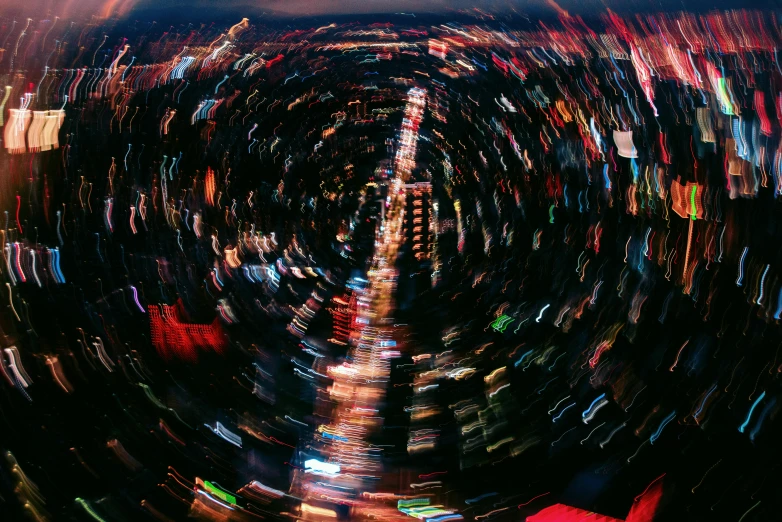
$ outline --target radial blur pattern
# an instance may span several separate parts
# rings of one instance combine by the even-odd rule
[[[327,16],[290,18],[233,5],[184,4],[121,1],[0,6],[0,520],[19,521],[516,521],[778,521],[782,304],[782,31],[775,11],[656,12],[650,3],[638,15],[546,2],[533,17],[501,2],[465,2],[416,12],[362,15],[360,7],[309,6]]]

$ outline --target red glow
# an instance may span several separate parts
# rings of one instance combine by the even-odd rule
[[[217,318],[210,324],[197,324],[182,322],[181,301],[174,305],[152,305],[148,306],[152,342],[159,355],[166,360],[176,358],[195,363],[198,357],[199,351],[214,351],[221,354],[225,349],[227,344],[226,336]]]
[[[594,522],[622,522],[622,520],[606,516],[583,510],[562,504],[555,504],[526,519],[529,522],[579,522],[583,521]]]

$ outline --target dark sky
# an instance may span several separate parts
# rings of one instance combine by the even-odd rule
[[[235,13],[239,16],[255,17],[263,13],[300,16],[305,15],[391,13],[405,12],[410,13],[445,12],[476,7],[495,12],[515,12],[533,15],[555,14],[558,6],[572,14],[595,14],[609,8],[624,15],[642,12],[738,8],[779,7],[781,0],[535,0],[298,0],[83,0],[0,0],[0,12],[18,14],[39,19],[45,16],[59,16],[63,18],[71,16],[125,14],[131,12],[160,10],[165,11],[180,10],[201,18],[208,18],[213,14]]]

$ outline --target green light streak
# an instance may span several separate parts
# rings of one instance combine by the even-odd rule
[[[695,199],[697,188],[697,186],[693,186],[690,199],[692,209],[691,216],[692,220],[696,220],[697,209]]]
[[[106,520],[99,516],[89,505],[86,501],[82,499],[77,497],[75,500],[92,518],[99,522],[106,522]]]
[[[208,492],[218,498],[232,505],[236,505],[236,497],[233,495],[218,488],[208,481],[204,481],[204,485]]]

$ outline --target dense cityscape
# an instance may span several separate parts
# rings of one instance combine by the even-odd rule
[[[551,1],[545,17],[475,6],[438,12],[285,16],[235,10],[154,13],[123,1],[103,4],[93,13],[22,12],[0,2],[0,295],[0,520],[421,521],[773,521],[782,455],[773,441],[779,435],[782,297],[782,205],[782,25],[774,10],[571,12]]]

